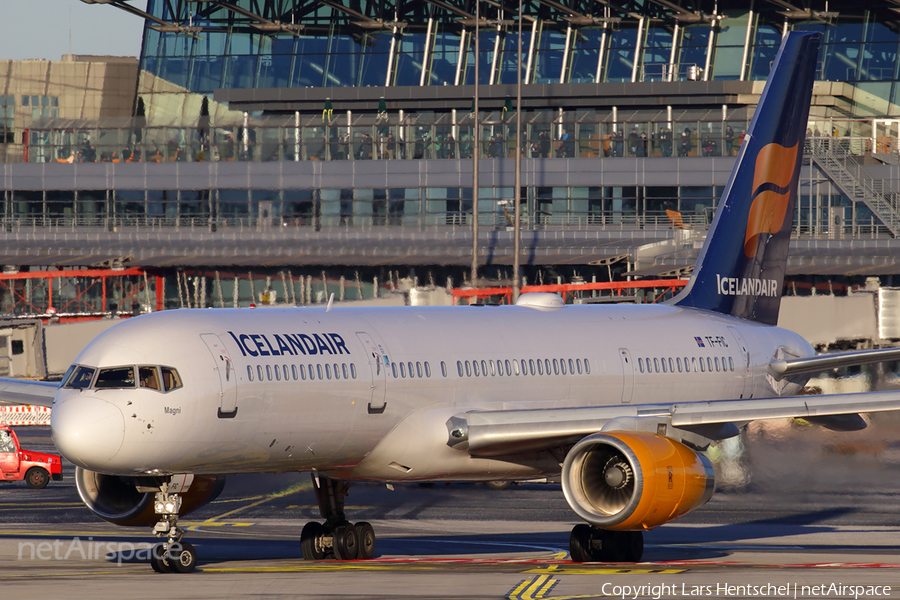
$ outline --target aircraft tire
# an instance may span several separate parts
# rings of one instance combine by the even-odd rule
[[[574,527],[570,535],[569,547],[570,557],[573,562],[590,562],[594,561],[591,550],[591,544],[593,531],[591,526],[584,524],[579,524]]]
[[[185,542],[181,542],[174,545],[181,548],[178,550],[170,550],[168,562],[173,571],[179,573],[188,573],[193,571],[196,567],[197,554],[195,549],[192,544]]]
[[[301,549],[303,560],[321,560],[326,556],[320,542],[325,529],[319,522],[311,521],[304,526],[301,532]]]
[[[150,557],[150,563],[153,570],[158,573],[171,573],[171,568],[165,548],[164,544],[160,543],[153,546]]]
[[[353,560],[357,558],[358,552],[358,546],[356,532],[354,526],[350,525],[342,525],[334,529],[333,536],[333,549],[336,560]]]
[[[361,560],[368,560],[373,558],[375,551],[375,544],[376,538],[374,528],[367,522],[359,522],[354,525],[358,548],[357,554],[357,558]]]

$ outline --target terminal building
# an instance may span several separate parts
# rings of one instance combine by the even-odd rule
[[[473,167],[478,154],[479,261],[483,277],[509,281],[513,259],[513,197],[521,197],[523,275],[528,283],[688,276],[785,31],[820,30],[822,42],[786,288],[791,293],[843,293],[852,286],[891,285],[900,269],[900,59],[900,16],[893,4],[832,0],[525,0],[520,4],[498,0],[332,0],[88,1],[97,12],[126,10],[145,22],[141,55],[136,62],[105,57],[64,57],[64,61],[0,61],[0,194],[4,227],[0,232],[0,262],[12,269],[103,265],[155,269],[161,273],[241,270],[272,278],[288,267],[293,275],[387,281],[408,276],[461,285],[472,261]],[[515,191],[514,156],[522,151],[522,188]],[[522,78],[522,106],[516,106],[516,82]]]

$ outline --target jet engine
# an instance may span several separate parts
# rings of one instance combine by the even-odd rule
[[[590,435],[577,443],[567,454],[562,471],[562,486],[566,500],[575,513],[592,525],[609,530],[645,530],[661,525],[705,504],[714,493],[715,479],[713,468],[709,460],[678,441],[653,433],[617,431]]]
[[[82,500],[93,513],[108,522],[125,526],[137,526],[152,525],[160,519],[154,510],[153,503],[156,491],[164,480],[158,477],[126,477],[101,474],[77,467],[75,475],[76,486]],[[178,515],[183,516],[216,499],[224,487],[224,477],[206,476],[195,476],[189,490],[182,494],[182,505]]]

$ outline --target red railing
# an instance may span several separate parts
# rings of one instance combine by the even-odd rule
[[[687,280],[674,279],[664,280],[646,280],[636,281],[556,284],[523,286],[520,293],[539,292],[547,292],[556,293],[563,297],[566,303],[572,303],[575,298],[584,297],[584,292],[601,291],[610,291],[609,297],[625,297],[634,295],[626,292],[633,290],[649,289],[660,290],[655,294],[652,303],[664,298],[670,297],[687,284]],[[487,299],[497,299],[500,304],[510,304],[512,292],[511,287],[495,287],[491,288],[454,288],[452,292],[455,305],[464,299],[468,299],[470,304]]]

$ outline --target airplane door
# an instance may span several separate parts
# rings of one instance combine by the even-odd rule
[[[629,350],[624,348],[620,348],[619,353],[622,365],[623,375],[623,387],[621,401],[623,403],[630,403],[632,399],[634,386],[634,374],[633,365]]]
[[[736,328],[729,326],[728,328],[738,345],[740,352],[740,358],[739,363],[736,367],[736,371],[742,380],[741,389],[741,399],[748,393],[747,384],[750,380],[750,355],[749,348]]]
[[[209,350],[215,363],[215,367],[220,381],[220,406],[217,412],[219,418],[232,418],[236,416],[237,412],[236,400],[237,396],[236,375],[234,364],[225,346],[219,337],[214,334],[201,334],[201,338]]]
[[[387,368],[390,363],[386,349],[382,344],[378,343],[366,332],[355,333],[365,349],[367,361],[370,370],[371,380],[370,386],[371,394],[368,410],[369,414],[380,414],[384,412],[386,404],[385,400],[386,392]]]

